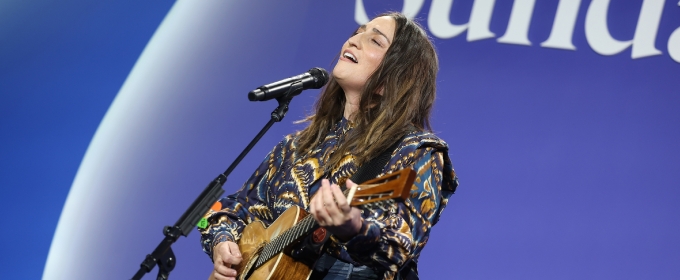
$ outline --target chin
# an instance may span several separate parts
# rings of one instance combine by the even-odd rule
[[[341,84],[349,78],[348,71],[344,70],[339,70],[336,68],[332,71],[331,75],[334,80]]]

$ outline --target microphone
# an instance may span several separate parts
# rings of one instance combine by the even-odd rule
[[[287,94],[292,89],[300,89],[296,95],[302,90],[309,89],[317,89],[322,87],[327,83],[329,78],[327,71],[322,68],[315,67],[305,73],[262,86],[259,87],[247,94],[250,101],[264,101],[281,97]]]

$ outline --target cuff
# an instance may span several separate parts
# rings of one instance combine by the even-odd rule
[[[211,260],[213,259],[213,254],[215,246],[223,242],[231,241],[234,242],[234,238],[229,231],[222,231],[215,233],[212,239],[211,245],[209,253]]]
[[[375,223],[375,222],[364,220],[362,226],[358,233],[353,237],[347,241],[341,244],[345,247],[347,252],[354,258],[356,256],[361,256],[366,257],[368,252],[371,252],[377,245],[379,241],[381,233],[380,230],[380,226]]]

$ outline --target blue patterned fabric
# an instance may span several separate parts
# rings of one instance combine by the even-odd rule
[[[332,256],[385,271],[384,279],[392,279],[400,267],[410,260],[416,261],[422,249],[428,241],[430,230],[436,222],[458,184],[456,176],[448,156],[448,145],[430,132],[412,132],[406,135],[379,176],[409,167],[416,171],[417,175],[409,198],[403,202],[390,204],[386,207],[361,206],[364,223],[358,235],[343,243],[333,237],[324,250]],[[305,157],[296,153],[297,133],[286,136],[269,154],[239,191],[220,200],[224,209],[217,211],[211,210],[206,216],[211,226],[200,230],[203,250],[212,257],[212,248],[220,242],[229,241],[237,242],[245,225],[257,220],[269,225],[290,206],[296,205],[308,211],[310,199],[320,184],[322,178],[327,178],[333,183],[341,185],[358,169],[351,154],[344,154],[340,166],[326,171],[325,164],[343,138],[352,128],[351,123],[343,118],[329,132],[325,139]]]

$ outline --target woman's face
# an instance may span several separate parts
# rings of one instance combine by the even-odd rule
[[[360,92],[369,77],[377,68],[383,59],[389,47],[393,42],[396,25],[394,19],[388,16],[382,16],[374,19],[365,25],[361,26],[352,37],[351,37],[344,43],[339,60],[332,72],[333,76],[346,93],[351,92]]]

